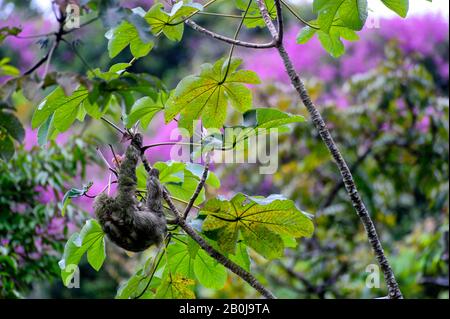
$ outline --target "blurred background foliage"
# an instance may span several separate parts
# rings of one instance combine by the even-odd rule
[[[448,207],[449,74],[448,69],[449,53],[448,20],[440,16],[428,15],[406,19],[381,19],[378,26],[361,31],[361,41],[355,44],[348,43],[347,54],[340,59],[333,59],[324,52],[316,40],[301,46],[295,44],[295,36],[300,28],[298,21],[287,19],[287,48],[328,123],[333,134],[352,170],[361,193],[372,215],[405,298],[448,298]],[[41,150],[37,145],[36,132],[28,128],[35,105],[18,92],[14,97],[19,117],[26,127],[26,141],[10,163],[0,162],[0,297],[114,298],[117,287],[135,271],[143,256],[130,256],[110,245],[106,266],[98,273],[87,267],[81,267],[81,288],[68,290],[60,282],[58,264],[65,239],[80,226],[86,215],[92,212],[92,198],[76,199],[64,219],[58,214],[61,196],[70,187],[93,181],[92,194],[100,192],[108,181],[94,148],[118,141],[113,132],[105,126],[86,124],[61,135],[56,142]],[[313,238],[301,242],[297,249],[287,249],[285,258],[271,263],[254,254],[253,273],[278,296],[284,298],[381,298],[379,289],[366,288],[367,265],[376,264],[358,217],[354,213],[331,159],[312,125],[307,123],[294,126],[291,134],[280,137],[279,170],[272,176],[259,174],[257,164],[215,165],[215,172],[222,177],[221,195],[229,195],[240,192],[262,195],[280,193],[296,201],[299,207],[315,215],[316,232]],[[223,56],[228,47],[186,29],[185,39],[179,44],[163,40],[158,42],[156,50],[132,66],[132,71],[149,73],[161,78],[170,87],[201,64]],[[284,111],[306,115],[274,51],[237,50],[247,66],[263,78],[263,84],[255,88],[256,106],[277,107]],[[104,26],[98,21],[70,35],[86,65],[68,45],[56,52],[51,65],[52,70],[86,73],[90,64],[105,70],[114,63],[132,60],[127,49],[111,61],[107,55]],[[2,0],[0,4],[0,26],[23,26],[23,37],[50,32],[57,26],[51,14],[43,12],[37,2]],[[45,38],[20,38],[10,37],[0,46],[0,58],[11,58],[9,64],[25,71],[44,55],[47,45]],[[214,291],[198,287],[197,297],[238,298],[259,297],[243,280],[230,275],[224,290]],[[173,126],[166,127],[160,117],[151,124],[146,138],[151,142],[167,141]],[[199,23],[228,35],[234,32],[229,20],[199,16]],[[169,147],[150,154],[150,160],[169,160]],[[128,7],[141,6],[147,10],[152,1],[122,1]],[[249,39],[262,39],[266,36],[255,28],[242,37]],[[218,11],[230,5],[226,2],[213,7]],[[238,114],[231,117],[238,122]]]

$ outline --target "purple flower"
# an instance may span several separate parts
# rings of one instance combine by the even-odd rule
[[[18,245],[14,247],[14,252],[19,255],[22,256],[26,255],[25,254],[25,251],[24,246],[20,245]]]
[[[10,240],[5,238],[4,238],[0,240],[0,245],[3,246],[7,246],[9,244]]]
[[[35,190],[38,194],[38,201],[43,204],[47,204],[55,201],[55,194],[53,190],[48,187],[38,186],[37,187],[36,185]]]
[[[48,226],[47,230],[47,234],[57,239],[63,239],[64,237],[65,219],[61,217],[56,217],[52,218]]]
[[[24,214],[26,212],[28,205],[23,203],[13,203],[11,209],[14,213],[20,214]]]
[[[431,120],[429,116],[425,116],[417,123],[416,128],[422,133],[426,133],[429,131],[431,124]]]
[[[40,146],[38,144],[37,130],[33,130],[31,127],[27,126],[26,128],[25,126],[25,133],[24,146],[25,150],[29,151],[34,147]],[[70,136],[70,133],[66,132],[65,132],[58,135],[55,141],[58,145],[62,145],[66,144]]]
[[[43,241],[42,237],[35,237],[34,245],[35,245],[37,252],[41,253],[43,250]]]
[[[42,258],[42,254],[38,252],[33,252],[29,254],[28,253],[28,257],[33,260],[38,260]]]

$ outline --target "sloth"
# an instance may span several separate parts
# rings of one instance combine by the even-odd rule
[[[143,202],[138,201],[136,197],[136,187],[137,183],[136,168],[141,155],[142,141],[142,135],[136,133],[127,149],[124,157],[120,164],[118,175],[118,192],[115,198],[110,197],[106,194],[102,194],[97,197],[94,205],[95,213],[103,230],[111,241],[123,249],[133,252],[141,252],[153,245],[159,245],[163,240],[167,232],[167,222],[164,214],[162,202],[162,187],[159,181],[159,171],[156,169],[151,169],[147,179],[147,199]]]

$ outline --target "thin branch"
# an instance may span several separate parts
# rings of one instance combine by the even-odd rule
[[[237,39],[244,23],[244,21],[247,15],[251,5],[252,1],[253,0],[249,0],[248,3],[247,7],[241,19],[238,27],[236,31],[234,36],[234,40],[238,40]],[[220,83],[221,84],[225,82],[226,80],[230,69],[232,57],[234,52],[235,46],[235,44],[232,44],[229,53],[227,67],[223,78]]]
[[[294,17],[304,24],[312,28],[317,30],[320,29],[319,27],[315,26],[304,19],[294,10],[291,5],[284,0],[281,0],[281,3],[287,8],[289,12],[291,12]]]
[[[166,253],[166,250],[172,238],[168,233],[164,241],[165,242],[164,249],[161,249],[159,258],[157,258],[156,257],[158,257],[158,254],[153,261],[151,269],[151,272],[149,276],[145,276],[144,279],[150,277],[145,287],[139,295],[133,298],[134,299],[138,299],[142,297],[148,289],[158,268],[160,263],[162,259]]]
[[[259,49],[263,49],[272,48],[276,46],[276,42],[272,41],[268,43],[261,43],[263,44],[257,43],[247,42],[239,40],[235,40],[231,38],[222,35],[209,30],[205,28],[200,26],[191,20],[186,20],[185,23],[194,30],[198,32],[202,33],[213,38],[227,43],[232,44],[243,47],[250,48]]]
[[[102,120],[108,124],[123,135],[127,134],[126,133],[126,132],[113,123],[111,121],[104,117],[101,117],[101,121]]]
[[[277,41],[272,41],[269,43],[265,43],[261,44],[242,41],[230,38],[219,34],[200,26],[193,21],[189,19],[185,19],[184,22],[190,27],[196,31],[204,34],[221,41],[243,47],[258,49],[262,49],[271,48],[275,47]],[[169,0],[172,5],[176,2],[174,0]]]
[[[72,28],[68,30],[65,30],[63,34],[65,34],[63,35],[69,34],[82,28],[98,20],[99,18],[100,17],[95,17],[80,25],[79,28]]]
[[[29,39],[43,37],[47,37],[53,35],[55,36],[55,43],[45,56],[43,57],[36,63],[30,69],[23,73],[23,75],[29,75],[35,71],[40,67],[47,61],[46,72],[45,70],[44,75],[47,73],[49,64],[52,56],[59,46],[61,41],[69,43],[63,38],[63,36],[72,32],[79,29],[64,30],[64,22],[66,17],[61,11],[59,16],[54,12],[55,16],[59,24],[59,28],[57,32],[48,33],[46,34],[26,36],[27,37],[16,36],[17,38],[22,39]],[[98,19],[98,17],[96,17],[79,26],[81,28],[90,24]],[[85,63],[85,61],[79,55],[80,59]],[[76,52],[77,56],[79,54]],[[53,5],[52,8],[54,10]]]
[[[26,36],[16,35],[12,36],[18,39],[22,39],[24,40],[31,39],[42,38],[51,36],[55,36],[57,34],[54,32],[51,32],[43,34],[38,34]]]
[[[242,19],[242,15],[225,14],[221,13],[211,12],[203,12],[201,11],[197,13],[201,15],[214,16],[228,18]],[[246,17],[246,21],[247,20],[251,19],[250,20],[258,19],[261,17],[256,17],[256,16],[254,17]]]
[[[204,170],[200,181],[197,186],[197,187],[186,208],[183,214],[183,218],[186,219],[192,208],[195,202],[203,188],[205,184],[206,180],[208,176],[210,163],[211,158],[210,157],[210,153],[206,153],[205,165]]]
[[[195,11],[186,17],[177,22],[173,23],[170,22],[164,25],[171,26],[176,26],[183,23],[197,14],[201,12],[200,10],[195,10]],[[203,5],[203,9],[204,9],[216,2],[218,0],[211,0],[209,1]],[[175,1],[172,0],[171,1],[172,6],[175,2]]]
[[[303,82],[297,73],[282,43],[283,33],[283,26],[280,0],[274,0],[277,7],[279,26],[279,32],[277,32],[273,23],[262,0],[256,0],[259,6],[265,22],[274,39],[280,40],[277,46],[279,54],[283,61],[292,84],[298,93],[300,98],[310,114],[314,125],[319,132],[319,134],[330,152],[342,176],[348,194],[354,207],[364,226],[370,243],[383,272],[384,276],[389,292],[390,299],[398,299],[403,297],[391,267],[386,257],[373,222],[357,190],[353,177],[349,168],[333,139],[320,113],[313,102]]]
[[[192,146],[202,146],[202,144],[198,143],[177,142],[176,142],[160,142],[162,143],[157,143],[144,146],[143,147],[142,149],[144,152],[148,150],[149,149],[162,146],[173,146],[177,145]]]
[[[275,4],[277,13],[278,31],[273,23],[270,15],[263,0],[256,0],[263,19],[272,37],[276,47],[278,47],[282,44],[284,31],[283,26],[283,21],[281,5],[280,1],[275,1]]]
[[[80,60],[87,69],[93,74],[95,74],[95,72],[90,66],[84,58],[79,52],[75,46],[75,44],[70,42],[63,38],[62,37],[62,41],[68,45],[72,49],[75,54]]]

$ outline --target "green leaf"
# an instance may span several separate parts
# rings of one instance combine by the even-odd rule
[[[407,16],[409,9],[409,0],[381,0],[384,4],[387,7],[396,13],[400,16],[404,18]]]
[[[297,36],[297,43],[300,44],[304,44],[308,42],[316,33],[317,30],[308,26],[304,27],[304,29],[303,27]]]
[[[247,271],[250,272],[250,258],[247,250],[247,246],[241,241],[237,243],[236,252],[234,255],[229,255],[228,257],[234,262],[240,266]]]
[[[344,26],[352,30],[360,31],[365,24],[368,16],[368,5],[367,0],[345,0],[342,4],[339,10],[339,19],[343,22]]]
[[[199,247],[191,238],[186,236],[186,238],[183,238],[183,241],[187,242],[187,245],[178,241],[167,248],[167,265],[169,270],[171,274],[180,274],[184,277],[193,279],[195,278],[194,269],[194,257],[190,252],[189,247]]]
[[[139,34],[135,26],[127,21],[123,21],[120,25],[108,31],[105,36],[108,40],[108,49],[110,58],[114,58],[116,56],[128,46],[130,46],[131,52],[135,58],[145,57],[152,49],[155,43],[151,41],[147,43],[143,42],[139,36]]]
[[[11,76],[15,77],[20,75],[20,70],[15,67],[8,64],[10,62],[10,58],[6,58],[6,57],[0,60],[0,76]],[[1,39],[0,42],[1,44]]]
[[[51,115],[44,123],[44,124],[39,127],[38,134],[38,143],[41,147],[47,144],[48,140],[51,135],[51,131],[53,118],[53,115]]]
[[[338,32],[334,29],[332,29],[329,34],[321,31],[318,32],[318,37],[321,44],[327,52],[336,58],[339,57],[345,53],[345,48],[343,43],[340,38],[340,33]]]
[[[118,63],[111,66],[108,72],[115,73],[119,73],[119,74],[123,71],[127,69],[127,68],[131,66],[131,64],[129,63]]]
[[[3,27],[1,28],[0,29],[0,44],[9,36],[15,36],[22,32],[22,29],[21,29],[17,27]]]
[[[204,145],[202,151],[205,151],[209,149],[231,149],[243,147],[245,141],[252,136],[269,134],[271,129],[278,129],[278,133],[285,133],[288,129],[287,124],[304,122],[305,120],[304,116],[286,113],[276,109],[264,108],[260,108],[247,111],[243,115],[244,122],[242,126],[233,127],[233,137],[226,134],[219,134],[207,135],[202,142]]]
[[[244,20],[244,25],[248,28],[252,28],[259,27],[264,28],[266,25],[262,17],[257,2],[253,1],[250,6],[245,19]],[[274,0],[264,0],[265,5],[272,20],[276,19],[277,15],[276,8]],[[248,6],[248,0],[236,0],[235,3],[237,8],[242,11],[245,12]]]
[[[131,128],[138,121],[140,121],[140,124],[143,129],[146,129],[153,118],[158,112],[164,109],[164,104],[159,100],[155,102],[149,97],[143,97],[135,102],[131,109],[130,114],[126,117],[125,124],[127,128]]]
[[[201,179],[204,170],[204,166],[199,164],[193,163],[188,162],[187,164],[186,162],[186,169],[196,176],[200,179]],[[214,188],[220,188],[220,181],[219,179],[213,172],[209,171],[208,174],[206,181],[206,184]]]
[[[151,291],[161,285],[161,281],[159,277],[154,276],[151,283],[147,287],[148,280],[150,280],[149,276],[145,274],[144,269],[140,269],[129,279],[127,281],[120,285],[115,298],[118,299],[134,299],[139,295],[147,288],[146,292],[139,299],[149,298],[154,296],[153,292]]]
[[[277,109],[265,108],[257,108],[244,113],[244,127],[251,127],[261,129],[268,129],[277,128],[288,124],[304,122],[305,118],[300,115],[295,115],[288,113],[283,112]]]
[[[87,259],[89,264],[98,272],[101,268],[106,257],[105,246],[104,233],[99,223],[95,220],[88,220],[85,225],[80,232],[80,239],[81,237],[83,247],[87,245]]]
[[[186,278],[179,274],[175,274],[171,275],[166,275],[163,279],[162,284],[158,288],[156,293],[155,298],[160,299],[195,299],[195,295],[190,287],[194,285],[195,281],[191,279]]]
[[[166,186],[170,193],[175,197],[184,201],[188,202],[195,192],[199,181],[198,177],[189,171],[185,169],[182,175],[184,180],[180,183],[173,183],[173,182],[166,184]],[[194,204],[198,205],[202,203],[205,199],[205,191],[203,188],[199,195]]]
[[[84,102],[88,97],[88,91],[82,87],[73,92],[72,96],[66,96],[62,88],[58,87],[42,101],[34,113],[32,120],[32,128],[37,128],[47,121],[49,117],[55,113],[54,123],[56,128],[67,130],[76,118],[80,104]]]
[[[314,227],[310,216],[296,208],[295,204],[290,200],[285,199],[278,195],[273,195],[267,198],[263,198],[249,197],[243,194],[239,193],[229,201],[222,199],[212,199],[207,202],[201,212],[207,216],[203,224],[203,231],[208,232],[215,232],[217,235],[219,248],[224,252],[234,254],[238,237],[242,234],[243,239],[246,244],[262,255],[268,258],[273,258],[280,257],[283,252],[284,244],[280,234],[297,238],[302,237],[309,237],[313,234]]]
[[[197,278],[202,285],[208,288],[215,289],[221,289],[225,284],[227,277],[227,272],[224,266],[220,264],[203,250],[199,250],[195,259],[194,264],[194,271]]]
[[[341,26],[358,31],[362,29],[367,19],[368,13],[368,9],[367,0],[335,0],[331,1],[327,0],[314,0],[313,9],[318,15],[317,21],[321,31],[327,34],[329,33],[332,26]]]
[[[241,70],[237,71],[238,66],[241,64],[241,60],[235,59],[231,61],[229,69],[227,66],[227,59],[221,59],[213,65],[209,64],[202,65],[200,75],[196,76],[192,75],[185,78],[180,82],[169,99],[165,113],[165,118],[167,123],[173,120],[177,114],[181,114],[179,122],[179,126],[186,129],[192,134],[194,121],[201,118],[206,128],[218,128],[222,127],[226,119],[228,102],[230,102],[235,109],[241,112],[249,110],[252,106],[252,92],[243,84],[259,84],[260,80],[254,71]]]
[[[179,41],[182,39],[184,31],[184,18],[195,12],[203,10],[203,6],[201,4],[192,2],[188,3],[183,3],[183,1],[178,1],[172,8],[170,13],[165,12],[163,4],[157,3],[153,5],[144,17],[147,22],[151,27],[153,34],[158,35],[162,32],[170,40],[175,41]]]
[[[0,131],[0,159],[4,160],[5,161],[9,161],[14,155],[15,149],[14,151],[14,146],[13,142],[9,136],[5,133]]]
[[[25,135],[25,131],[21,123],[17,118],[16,116],[11,113],[4,112],[0,109],[0,132],[4,132],[8,135],[14,139],[19,142],[23,141]]]
[[[59,264],[63,281],[66,286],[69,284],[73,277],[74,273],[74,266],[78,265],[83,255],[87,252],[88,256],[88,262],[97,272],[101,267],[105,259],[105,245],[104,234],[100,225],[96,220],[90,219],[86,223],[79,233],[75,233],[70,237],[65,246],[63,257],[59,262]]]

